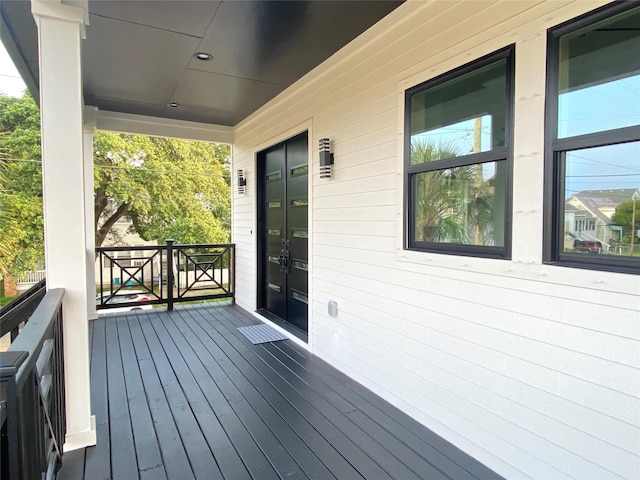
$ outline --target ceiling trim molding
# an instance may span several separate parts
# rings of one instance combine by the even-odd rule
[[[124,133],[176,138],[182,139],[232,144],[234,136],[233,127],[148,116],[98,110],[96,117],[96,129]]]
[[[86,26],[88,23],[88,2],[78,2],[78,6],[62,4],[59,0],[31,0],[31,11],[37,24],[40,18],[48,18],[77,23],[80,27],[80,34],[82,39],[86,39]]]

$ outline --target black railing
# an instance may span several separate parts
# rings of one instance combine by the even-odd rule
[[[65,290],[56,289],[48,291],[16,339],[12,343],[7,352],[0,353],[0,375],[1,471],[1,478],[11,480],[53,478],[61,464],[63,443],[66,430],[62,319],[62,301]]]
[[[171,240],[167,240],[165,245],[155,246],[139,246],[97,247],[96,251],[98,255],[99,283],[96,305],[97,310],[127,307],[139,308],[149,305],[166,304],[168,309],[172,311],[174,303],[218,299],[235,299],[235,244],[193,244],[177,245]]]
[[[46,291],[46,279],[41,281],[0,309],[0,338],[10,332],[12,343],[18,335],[20,326],[27,321],[45,295]]]

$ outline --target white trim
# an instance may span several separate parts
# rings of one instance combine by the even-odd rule
[[[83,109],[83,140],[84,162],[85,202],[86,228],[85,235],[86,239],[87,283],[87,315],[89,320],[98,318],[95,302],[93,300],[95,293],[95,235],[94,226],[95,222],[94,215],[94,191],[93,142],[96,126],[97,107],[85,106]]]
[[[91,427],[90,430],[66,435],[65,442],[63,446],[63,453],[90,446],[94,446],[97,444],[96,423],[95,415],[90,416],[90,423]]]
[[[46,18],[65,21],[78,23],[80,26],[80,35],[82,39],[86,39],[86,26],[88,23],[88,12],[84,6],[72,6],[63,4],[58,0],[31,0],[31,11],[37,24],[41,18]]]
[[[233,144],[234,132],[233,127],[180,120],[100,110],[97,112],[96,125],[97,129],[125,133],[203,141]]]
[[[298,345],[311,352],[312,350],[309,345],[288,331],[257,312],[253,312],[253,316],[276,330],[280,333],[288,337],[289,340],[291,340]]]

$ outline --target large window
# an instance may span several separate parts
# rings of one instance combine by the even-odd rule
[[[405,137],[406,247],[411,249],[467,255],[507,258],[509,254],[510,187],[511,183],[511,135],[513,64],[513,48],[510,47],[406,91],[405,100]]]
[[[640,8],[636,2],[620,2],[549,31],[549,53],[547,97],[548,115],[546,182],[548,189],[546,211],[547,220],[545,236],[547,261],[579,267],[640,273],[640,244],[638,235],[640,228]]]

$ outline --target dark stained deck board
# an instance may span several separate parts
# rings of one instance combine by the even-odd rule
[[[334,399],[333,405],[352,416],[365,416],[393,436],[415,452],[422,455],[449,477],[457,479],[500,479],[500,476],[460,450],[361,385],[292,342],[273,342],[262,346],[304,380],[312,378],[311,385],[322,394]],[[230,307],[240,316],[244,316],[246,321],[254,320],[247,312],[237,307]],[[317,387],[324,384],[327,389],[326,393]]]
[[[220,471],[194,413],[177,378],[175,373],[151,322],[160,321],[153,312],[148,314],[139,315],[140,325],[155,365],[168,403],[171,407],[171,412],[173,416],[190,463],[195,478],[223,479]]]
[[[138,470],[141,475],[150,476],[159,480],[166,479],[166,474],[146,396],[129,326],[126,318],[121,317],[114,320],[117,326],[121,357],[123,366],[127,400],[129,407],[130,418]]]
[[[215,322],[210,325],[216,331],[221,342],[225,342],[227,346],[226,351],[230,358],[234,359],[245,374],[250,376],[252,382],[259,387],[261,392],[271,390],[282,393],[290,403],[288,415],[299,411],[312,428],[326,431],[330,424],[339,428],[346,436],[359,444],[364,452],[370,456],[369,460],[376,459],[378,470],[359,473],[367,478],[379,478],[390,477],[394,474],[404,479],[432,478],[438,480],[438,472],[424,472],[424,477],[413,471],[391,454],[371,436],[365,432],[321,398],[308,390],[301,393],[261,358],[260,353],[264,351],[264,345],[253,346],[234,327],[224,323]],[[364,463],[358,463],[354,462],[354,467],[361,471],[363,466],[371,466]],[[335,443],[335,437],[330,435],[331,440]],[[279,410],[284,410],[280,405]],[[232,320],[227,316],[227,320]]]
[[[358,413],[365,414],[376,421],[391,434],[402,440],[407,446],[415,451],[425,453],[431,462],[452,478],[500,479],[500,476],[459,449],[376,395],[371,395],[370,391],[337,370],[324,368],[323,362],[314,357],[313,361],[304,363],[304,369],[308,368],[322,377],[328,376],[333,390],[328,396],[340,396],[352,405],[358,405]],[[285,355],[292,357],[289,344],[280,343],[269,348],[278,349]],[[308,353],[299,348],[295,353]]]
[[[398,448],[394,445],[389,444],[394,442],[391,437],[379,434],[361,423],[354,420],[338,410],[333,404],[328,401],[327,392],[318,392],[295,376],[283,365],[278,362],[264,350],[264,345],[262,349],[257,349],[256,358],[249,361],[256,369],[275,388],[286,393],[288,399],[293,400],[295,408],[304,408],[307,415],[316,413],[323,417],[318,420],[317,427],[322,428],[323,424],[327,421],[340,428],[347,434],[358,442],[372,459],[377,459],[381,468],[385,469],[389,475],[397,474],[406,479],[429,478],[435,480],[440,480],[446,478],[420,459],[410,458],[412,452],[406,449]],[[384,439],[384,444],[379,443],[377,439]],[[310,412],[309,408],[316,410]]]
[[[248,378],[255,388],[247,393],[252,396],[254,405],[263,405],[263,408],[267,408],[270,414],[278,415],[281,419],[270,419],[271,423],[276,427],[272,429],[276,435],[283,429],[279,426],[284,421],[299,438],[294,440],[298,446],[303,442],[308,445],[311,451],[330,473],[323,471],[319,472],[322,476],[318,477],[305,467],[305,471],[311,473],[314,478],[328,478],[332,474],[337,478],[359,478],[358,473],[340,454],[333,446],[329,443],[310,425],[305,424],[305,419],[295,410],[280,393],[263,383],[253,381],[254,379]],[[247,370],[236,363],[235,366],[242,371],[243,375],[247,376]],[[218,337],[217,342],[221,341],[219,335],[214,334],[213,338]],[[262,398],[256,397],[256,388]],[[197,323],[202,327],[198,319],[194,317]],[[271,406],[271,410],[267,407],[265,401]],[[229,351],[225,350],[225,354],[229,355]],[[313,463],[317,463],[315,459],[311,459]],[[207,331],[205,326],[203,332]]]
[[[194,350],[191,343],[187,343],[183,335],[172,334],[176,347],[180,350],[183,361],[187,363],[203,394],[214,411],[212,415],[218,429],[218,424],[226,433],[227,439],[234,446],[238,460],[244,465],[241,469],[233,452],[229,451],[230,455],[234,456],[234,470],[229,471],[229,467],[222,463],[222,472],[228,476],[228,472],[234,476],[229,478],[264,478],[268,480],[279,478],[268,461],[230,405],[215,381],[211,378],[210,373],[200,359],[202,355],[198,355]],[[213,361],[210,356],[208,361]]]
[[[133,435],[132,424],[125,382],[123,362],[120,339],[118,335],[117,320],[114,318],[106,323],[107,367],[109,422],[109,430],[111,438],[111,454],[112,458],[111,467],[113,478],[120,478],[125,479],[138,477],[138,469]],[[135,368],[134,364],[127,368]]]
[[[480,478],[499,478],[495,473],[459,451],[458,449],[422,426],[377,396],[373,396],[364,387],[343,374],[331,368],[327,369],[316,357],[312,362],[305,361],[312,354],[290,342],[273,342],[262,346],[281,363],[281,368],[290,369],[302,383],[311,376],[315,380],[308,383],[317,394],[324,395],[333,406],[372,433],[373,437],[385,437],[390,434],[393,438],[392,442],[400,449],[409,449],[429,462],[447,477],[463,480],[470,480]],[[374,400],[380,408],[370,403],[370,399]],[[394,420],[394,416],[402,420],[400,424]],[[408,428],[401,423],[408,423],[412,428]],[[416,435],[412,430],[417,431],[421,436]]]
[[[85,449],[85,478],[90,478],[98,480],[107,480],[111,478],[110,455],[111,448],[109,434],[108,399],[106,339],[105,335],[106,325],[104,321],[90,321],[90,329],[92,333],[90,375],[91,397],[91,410],[95,417],[97,442],[100,447],[92,447]]]
[[[227,397],[233,409],[237,408],[238,415],[250,431],[277,471],[282,477],[301,478],[331,478],[331,474],[327,471],[310,450],[308,446],[300,441],[294,430],[289,427],[247,379],[242,372],[235,367],[228,357],[228,352],[222,350],[214,340],[203,331],[199,330],[193,319],[189,318],[186,324],[197,335],[204,346],[215,359],[217,364],[218,374],[216,380]]]
[[[186,451],[174,420],[171,406],[167,400],[154,363],[145,340],[137,317],[128,317],[129,325],[132,336],[145,391],[159,446],[163,459],[163,463],[167,478],[172,479],[189,480],[194,478]]]
[[[259,323],[251,314],[234,305],[178,306],[173,313],[158,309],[102,317],[90,323],[92,409],[96,417],[98,446],[66,454],[59,478],[97,480],[110,478],[187,480],[192,479],[260,480],[293,479],[410,479],[495,480],[502,478],[339,371],[289,340],[253,346],[236,327]]]
[[[190,366],[183,357],[182,351],[176,344],[176,338],[180,338],[173,328],[171,334],[166,327],[168,322],[164,322],[158,317],[149,316],[148,325],[152,325],[179,382],[192,411],[197,419],[206,418],[207,422],[199,422],[199,427],[220,469],[220,478],[224,477],[241,479],[250,478],[249,473],[244,465],[233,444],[229,439],[214,410],[215,405],[211,405],[199,385],[199,381],[193,374]]]

